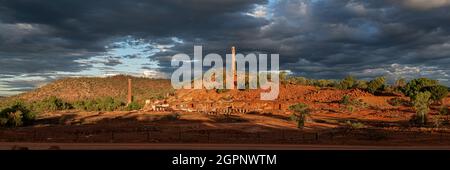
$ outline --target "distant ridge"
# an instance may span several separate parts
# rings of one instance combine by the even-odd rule
[[[26,92],[12,97],[10,98],[20,99],[26,101],[38,101],[49,97],[54,96],[69,102],[73,102],[79,100],[94,99],[102,97],[113,97],[117,99],[125,101],[126,100],[128,79],[132,79],[133,96],[136,101],[143,101],[147,99],[161,98],[173,91],[170,80],[164,79],[155,79],[136,77],[121,75],[116,76],[106,77],[91,77],[69,78],[60,79],[32,91]]]

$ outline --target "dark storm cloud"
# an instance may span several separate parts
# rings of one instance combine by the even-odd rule
[[[201,0],[175,0],[155,1],[133,0],[99,0],[95,1],[79,0],[0,0],[0,65],[0,74],[17,75],[35,73],[45,74],[56,71],[75,72],[88,69],[93,63],[79,62],[79,60],[106,53],[106,46],[126,36],[142,39],[154,44],[171,46],[152,55],[149,60],[159,61],[158,71],[171,72],[170,59],[175,53],[186,53],[192,56],[193,45],[203,45],[205,54],[210,52],[221,54],[229,53],[229,47],[235,45],[240,52],[280,53],[281,69],[289,69],[295,74],[318,78],[341,78],[349,73],[365,79],[378,75],[403,76],[413,75],[415,69],[427,71],[423,74],[444,80],[449,78],[450,34],[450,0],[430,0],[425,2],[413,0],[368,0],[364,1],[342,0],[283,0],[279,1],[255,0],[244,1],[240,0],[217,1]],[[110,69],[122,62],[115,59],[103,63]],[[173,41],[174,36],[182,42]],[[124,54],[124,58],[134,58]]]
[[[163,42],[169,37],[177,36],[189,38],[205,36],[212,37],[216,34],[223,34],[223,27],[233,28],[237,30],[246,29],[257,27],[261,21],[253,20],[249,17],[244,17],[241,13],[250,10],[255,3],[267,3],[262,0],[240,1],[241,0],[219,1],[196,0],[186,1],[175,0],[155,1],[127,0],[128,1],[112,0],[84,1],[64,0],[59,1],[43,0],[0,0],[0,28],[2,28],[1,39],[17,39],[0,42],[0,50],[4,52],[20,52],[21,57],[35,53],[43,53],[51,51],[62,51],[61,56],[67,55],[65,51],[78,50],[82,52],[104,52],[104,46],[112,39],[119,37],[131,35]],[[73,58],[62,58],[58,60],[73,60]],[[2,30],[15,30],[15,32],[8,32]]]

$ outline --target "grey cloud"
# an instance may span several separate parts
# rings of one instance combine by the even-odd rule
[[[175,0],[159,1],[146,1],[136,0],[122,1],[116,0],[78,1],[62,0],[58,1],[40,0],[0,0],[0,64],[9,66],[0,67],[1,74],[45,73],[55,71],[77,72],[89,68],[92,64],[75,62],[78,60],[100,55],[106,51],[104,47],[123,37],[129,36],[142,39],[155,44],[174,46],[150,56],[149,59],[158,61],[161,67],[158,72],[170,73],[173,69],[170,65],[170,57],[178,52],[192,55],[194,45],[204,45],[204,53],[218,53],[223,55],[229,51],[229,47],[235,45],[240,53],[256,52],[280,54],[281,69],[290,69],[294,74],[317,78],[341,78],[348,74],[354,74],[361,78],[369,78],[376,75],[388,74],[391,64],[414,67],[422,67],[437,72],[430,77],[445,79],[444,73],[449,75],[450,56],[450,7],[447,0],[422,1],[414,0],[368,0],[364,1],[346,0],[283,0],[277,1],[255,0],[243,1],[239,0],[221,1],[194,0],[182,1]],[[258,5],[266,6],[268,17],[255,17],[246,14],[254,9]],[[113,66],[120,63],[111,59],[105,66]],[[175,42],[172,37],[180,39],[183,43]],[[370,75],[366,70],[374,70]]]

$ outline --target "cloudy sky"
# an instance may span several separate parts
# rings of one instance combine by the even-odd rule
[[[224,55],[229,52],[230,46],[236,45],[238,52],[280,53],[280,69],[289,70],[294,74],[314,78],[326,78],[339,79],[349,74],[366,79],[382,75],[391,79],[400,78],[427,77],[438,79],[444,84],[450,85],[450,0],[367,0],[363,1],[341,0],[228,0],[221,1],[209,0],[164,0],[158,1],[134,0],[0,0],[0,95],[10,95],[35,88],[55,79],[68,76],[99,76],[112,75],[120,73],[153,77],[162,77],[170,75],[174,68],[170,68],[170,60],[173,55],[179,53],[191,54],[195,45],[203,45],[204,53],[212,52]]]

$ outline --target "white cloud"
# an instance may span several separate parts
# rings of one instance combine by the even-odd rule
[[[266,6],[262,5],[256,5],[256,6],[253,11],[252,11],[248,13],[246,13],[247,15],[257,18],[267,18],[268,16],[268,10]]]
[[[19,42],[28,37],[34,35],[42,35],[47,33],[48,29],[49,28],[44,28],[44,26],[36,24],[19,23],[13,24],[0,23],[0,39],[5,42],[8,43],[15,43]]]
[[[450,0],[402,0],[403,5],[404,5],[411,8],[422,10],[427,10],[429,9],[442,7],[450,5]]]
[[[388,80],[392,82],[400,78],[411,79],[422,77],[425,77],[438,80],[444,84],[449,85],[450,81],[450,71],[445,68],[440,68],[435,66],[415,65],[404,65],[395,63],[381,68],[375,68],[365,69],[359,72],[352,73],[354,75],[360,77],[368,77],[385,76]]]
[[[346,4],[346,8],[347,8],[352,11],[356,13],[357,14],[362,15],[366,14],[367,10],[366,12],[366,9],[363,4],[358,3],[354,2],[348,2],[350,3]]]

